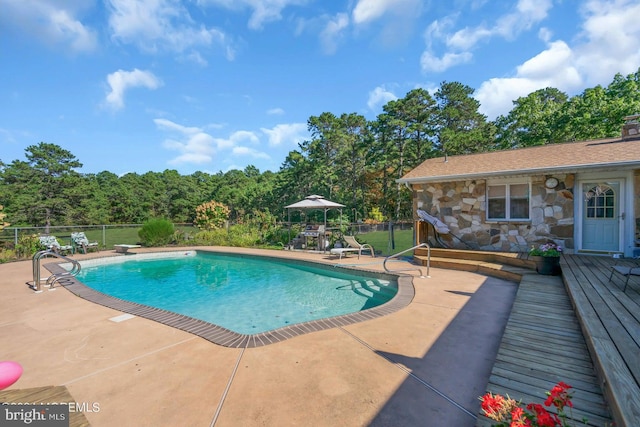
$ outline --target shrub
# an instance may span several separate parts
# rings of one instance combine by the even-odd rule
[[[213,230],[221,228],[229,218],[230,210],[226,205],[212,200],[212,201],[204,203],[196,207],[196,216],[194,222],[195,225],[202,230]]]
[[[228,239],[228,245],[238,247],[252,247],[261,243],[261,237],[258,229],[247,224],[238,224],[229,228]]]
[[[368,224],[378,224],[383,222],[384,220],[384,216],[378,207],[372,207],[372,209],[370,210],[368,218],[366,218],[364,222]]]
[[[218,229],[216,230],[206,231],[202,231],[197,233],[193,236],[193,240],[196,245],[201,245],[226,246],[228,241],[228,234],[227,230],[223,229]]]
[[[265,237],[264,243],[280,247],[284,247],[289,244],[290,241],[301,232],[302,227],[299,225],[292,225],[291,229],[284,227],[279,227]]]
[[[227,246],[244,247],[253,247],[261,243],[260,232],[254,227],[247,224],[237,224],[225,229],[220,229],[208,231],[204,231],[197,233],[194,237],[195,244],[200,245]]]
[[[41,243],[38,234],[23,234],[18,237],[17,245],[15,247],[15,254],[17,258],[28,258],[33,256],[38,251],[46,249]]]
[[[14,251],[9,249],[0,249],[0,263],[4,263],[16,259],[16,255]]]
[[[144,246],[165,246],[171,242],[175,232],[173,223],[166,219],[152,219],[144,223],[138,234]]]

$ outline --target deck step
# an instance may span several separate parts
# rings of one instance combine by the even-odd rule
[[[431,248],[430,251],[432,257],[481,261],[498,263],[517,267],[534,268],[534,262],[528,259],[528,254],[524,253],[498,252],[467,250],[435,248]],[[414,255],[421,256],[428,256],[429,250],[425,248],[419,248],[414,251]]]
[[[507,265],[500,263],[480,260],[452,258],[435,256],[431,255],[430,262],[431,267],[473,272],[489,276],[517,282],[520,282],[522,275],[526,272],[532,271],[530,269],[516,266]],[[414,255],[414,259],[421,265],[426,266],[428,257],[424,255]]]

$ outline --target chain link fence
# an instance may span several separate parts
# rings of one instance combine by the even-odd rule
[[[138,232],[144,224],[115,224],[113,225],[83,225],[39,227],[7,227],[0,231],[0,249],[16,250],[21,253],[20,249],[29,238],[34,239],[40,236],[55,236],[61,245],[71,245],[71,233],[84,232],[90,242],[97,242],[100,250],[112,249],[115,244],[140,244]],[[406,221],[400,222],[386,222],[377,224],[353,223],[343,226],[344,233],[368,239],[374,239],[376,246],[381,249],[383,254],[389,254],[412,244],[413,223]],[[175,230],[181,235],[180,239],[188,242],[200,230],[191,223],[174,224]],[[290,226],[302,225],[297,223],[290,224],[285,222],[276,224],[286,231]]]
[[[98,242],[100,248],[105,248],[112,247],[116,244],[139,244],[138,230],[142,228],[142,224],[117,224],[115,225],[58,226],[42,227],[7,227],[0,231],[0,244],[4,247],[16,246],[22,236],[33,235],[39,236],[46,235],[55,236],[61,244],[68,244],[71,239],[71,233],[76,232],[84,232],[89,240],[93,242]],[[199,230],[191,224],[174,224],[176,230],[178,230],[188,235],[195,233]]]

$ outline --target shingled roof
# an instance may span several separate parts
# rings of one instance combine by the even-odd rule
[[[516,149],[428,159],[397,181],[403,183],[412,183],[461,180],[505,176],[559,173],[574,173],[587,169],[594,170],[629,169],[640,168],[640,139],[623,139],[619,137],[612,139],[605,139],[554,144]]]

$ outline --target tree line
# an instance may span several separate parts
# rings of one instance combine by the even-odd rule
[[[165,218],[177,223],[194,222],[197,206],[212,200],[227,205],[233,222],[240,222],[267,214],[278,220],[287,220],[286,206],[314,193],[347,206],[342,212],[352,221],[372,219],[399,220],[412,218],[410,192],[395,181],[428,158],[618,136],[625,116],[640,112],[640,70],[626,76],[617,74],[608,86],[596,86],[571,97],[556,88],[540,89],[514,101],[510,112],[491,121],[479,112],[480,103],[472,97],[474,89],[459,82],[443,82],[433,94],[424,89],[413,89],[402,98],[388,102],[374,121],[356,113],[335,114],[327,112],[309,118],[307,123],[311,138],[289,152],[278,172],[260,171],[254,166],[212,174],[201,172],[183,176],[174,170],[118,175],[108,171],[92,174],[81,173],[82,163],[70,152],[55,144],[43,142],[25,148],[25,160],[15,160],[6,164],[0,160],[0,201],[8,222],[15,226],[77,225],[141,223],[152,218]]]

